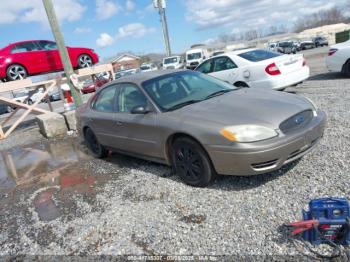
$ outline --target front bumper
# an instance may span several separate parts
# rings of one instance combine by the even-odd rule
[[[318,114],[306,127],[286,135],[281,135],[277,138],[267,140],[258,142],[248,143],[236,143],[231,146],[223,146],[209,145],[205,147],[211,159],[217,173],[224,175],[232,175],[247,176],[265,173],[280,169],[284,165],[300,158],[314,148],[314,147],[323,135],[326,124],[326,116],[324,112],[318,110]]]

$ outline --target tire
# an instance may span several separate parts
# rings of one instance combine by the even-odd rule
[[[27,102],[28,105],[32,105],[33,103],[33,102],[30,98]]]
[[[77,61],[78,65],[79,68],[83,68],[90,67],[94,64],[93,63],[91,56],[90,56],[86,54],[83,54],[79,56]]]
[[[344,70],[342,70],[344,74],[348,77],[350,77],[350,60],[349,60],[344,64],[343,69]]]
[[[172,161],[173,167],[175,171],[186,184],[197,187],[204,187],[210,184],[210,183],[215,177],[215,172],[213,168],[210,160],[207,154],[204,150],[201,145],[189,138],[182,137],[175,140],[172,145]]]
[[[89,150],[93,155],[94,157],[99,158],[104,158],[108,155],[108,151],[98,142],[97,138],[94,133],[90,128],[87,128],[84,133],[84,138],[87,146]]]
[[[28,75],[27,70],[22,66],[18,64],[13,64],[8,67],[6,72],[7,80],[9,81],[13,81],[23,79],[27,77]]]

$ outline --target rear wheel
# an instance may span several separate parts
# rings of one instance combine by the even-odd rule
[[[248,84],[247,84],[244,82],[240,82],[242,81],[234,83],[234,86],[240,88],[249,88]]]
[[[87,128],[84,135],[85,141],[90,151],[95,157],[100,158],[104,158],[108,155],[108,151],[104,148],[104,146],[99,143],[93,131],[89,128]]]
[[[175,140],[172,146],[172,161],[175,171],[181,178],[185,183],[192,186],[203,187],[207,186],[215,177],[215,172],[207,154],[201,146],[196,142],[189,138],[183,137]]]
[[[83,54],[78,57],[78,64],[79,68],[84,68],[89,67],[93,65],[92,59],[89,55],[85,54]]]
[[[22,66],[17,64],[13,64],[8,67],[6,74],[9,81],[13,81],[22,79],[26,78],[28,74],[27,73],[26,69]]]
[[[350,60],[349,60],[344,64],[343,69],[344,70],[342,70],[345,75],[349,77],[350,77]]]

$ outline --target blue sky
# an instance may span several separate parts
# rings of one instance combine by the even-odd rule
[[[54,5],[61,24],[61,28],[68,46],[78,46],[94,48],[101,58],[109,57],[121,52],[131,51],[139,54],[153,52],[164,53],[164,46],[159,16],[152,4],[152,0],[53,0]],[[288,0],[183,0],[167,0],[167,16],[172,48],[173,52],[182,52],[193,44],[208,41],[223,33],[242,32],[249,29],[265,29],[272,25],[286,24],[290,25],[299,17],[304,16],[317,11],[335,6],[342,6],[349,0],[338,0],[334,1],[322,0],[306,0],[302,1]],[[53,39],[42,4],[41,0],[14,0],[8,1],[0,0],[0,7],[1,12],[0,19],[0,47],[5,46],[11,42],[30,39]]]

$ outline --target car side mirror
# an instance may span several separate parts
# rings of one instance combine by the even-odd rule
[[[134,114],[146,114],[150,112],[150,111],[147,107],[143,106],[134,106],[136,107],[132,108],[131,113]]]

